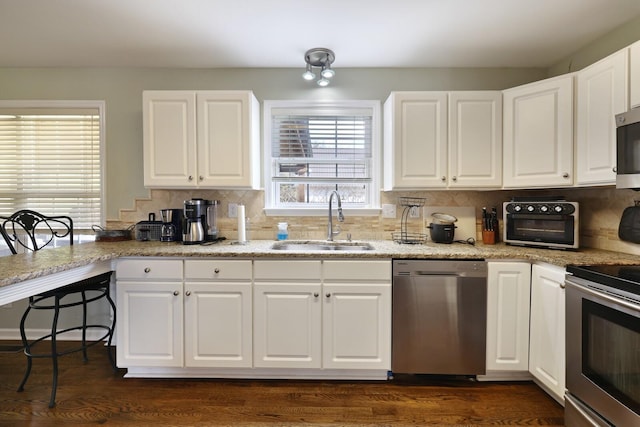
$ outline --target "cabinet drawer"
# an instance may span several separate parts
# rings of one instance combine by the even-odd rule
[[[185,260],[185,279],[210,280],[251,280],[252,276],[252,260]]]
[[[325,281],[378,281],[391,282],[391,261],[387,260],[365,261],[335,260],[325,260],[323,269]]]
[[[254,261],[254,276],[255,280],[319,280],[321,279],[321,261],[309,261],[297,260],[293,261],[276,260],[272,261]]]
[[[122,259],[117,262],[116,273],[117,280],[126,279],[143,279],[166,280],[182,280],[183,274],[183,264],[182,260],[178,260],[172,259],[168,260],[154,259]]]

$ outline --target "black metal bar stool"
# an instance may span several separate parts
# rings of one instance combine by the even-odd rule
[[[109,294],[111,271],[30,297],[29,302],[20,322],[20,332],[27,361],[26,372],[17,390],[22,392],[30,374],[33,358],[51,358],[53,367],[53,379],[49,407],[54,407],[58,380],[58,357],[72,353],[82,351],[84,363],[88,361],[87,348],[100,342],[107,341],[107,352],[112,368],[116,371],[116,364],[111,350],[111,346],[115,325],[115,305]],[[47,216],[31,210],[21,210],[8,217],[0,217],[0,231],[13,255],[23,251],[38,251],[58,239],[69,238],[69,244],[73,246],[73,220],[67,216]],[[32,310],[52,310],[53,316],[50,333],[36,339],[27,339],[25,328],[27,320]],[[112,321],[109,325],[87,324],[87,305],[104,299],[107,301],[112,311]],[[82,306],[82,324],[58,330],[60,310]],[[63,351],[58,350],[57,342],[59,334],[81,330],[81,342],[79,346]],[[37,353],[33,351],[35,345],[47,339],[51,341],[50,351],[45,353]],[[103,330],[104,334],[96,340],[87,341],[87,333],[89,329]]]

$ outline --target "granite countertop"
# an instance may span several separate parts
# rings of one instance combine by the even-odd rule
[[[162,257],[226,257],[289,259],[328,258],[368,259],[383,258],[452,259],[524,260],[535,262],[544,262],[564,267],[571,264],[579,265],[598,264],[640,264],[640,256],[588,248],[575,251],[568,251],[511,246],[503,244],[487,245],[479,243],[474,246],[462,243],[440,244],[430,242],[418,245],[399,244],[392,241],[366,241],[373,246],[375,250],[350,252],[332,251],[287,251],[271,249],[274,240],[257,240],[241,245],[226,241],[208,245],[185,245],[178,243],[127,241],[117,242],[93,242],[17,255],[0,256],[0,287],[6,286],[32,279],[102,261],[114,260],[121,257],[141,256]]]

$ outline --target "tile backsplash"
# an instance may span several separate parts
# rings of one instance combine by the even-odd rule
[[[558,195],[580,203],[580,230],[581,246],[610,250],[640,255],[640,246],[619,240],[617,233],[618,225],[624,208],[633,205],[635,198],[640,198],[634,190],[619,190],[610,186],[593,188],[573,188],[550,190],[440,191],[400,192],[381,192],[381,204],[396,204],[396,218],[384,218],[380,216],[356,216],[345,214],[345,221],[339,224],[343,232],[337,237],[344,240],[349,232],[355,240],[391,240],[393,231],[399,231],[402,207],[397,204],[400,197],[424,197],[429,206],[474,206],[476,210],[477,233],[481,232],[478,221],[482,207],[497,207],[501,217],[502,203],[516,196],[537,196]],[[136,200],[133,209],[121,209],[119,219],[108,220],[107,225],[109,229],[122,228],[148,218],[148,214],[154,212],[159,219],[159,210],[165,208],[182,208],[184,200],[199,198],[219,200],[218,225],[221,235],[233,240],[237,238],[237,218],[228,218],[228,203],[243,204],[250,222],[249,238],[254,239],[274,239],[278,222],[289,222],[289,239],[326,239],[327,216],[302,217],[282,216],[266,216],[263,211],[265,194],[261,191],[205,190],[150,190],[150,198]],[[415,231],[424,232],[424,219],[409,219],[409,226]]]

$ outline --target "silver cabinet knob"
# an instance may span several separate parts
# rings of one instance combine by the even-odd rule
[[[612,170],[614,173],[617,173],[617,167],[613,167]]]
[[[146,267],[144,270],[145,273],[148,273],[152,270],[148,267]]]
[[[457,177],[455,176],[453,176],[452,179],[455,183],[457,181]]]
[[[175,296],[178,296],[179,294],[179,293],[177,290],[173,292],[174,297]]]
[[[220,273],[220,269],[219,268],[215,268],[214,271],[215,275],[216,274]]]
[[[204,180],[204,177],[203,176],[199,176],[199,180],[202,181]]]
[[[315,293],[312,295],[316,298],[319,297],[319,293],[315,292],[317,293]]]
[[[446,176],[442,176],[441,179],[441,181],[445,182],[446,180]]]
[[[188,296],[192,295],[191,294],[191,291],[186,291],[185,295]]]
[[[331,293],[327,293],[325,296],[328,298],[332,297],[331,296]]]
[[[193,181],[193,176],[189,175],[188,177],[188,181]]]
[[[567,173],[565,173],[561,176],[566,179],[567,178],[569,177],[569,174]]]

